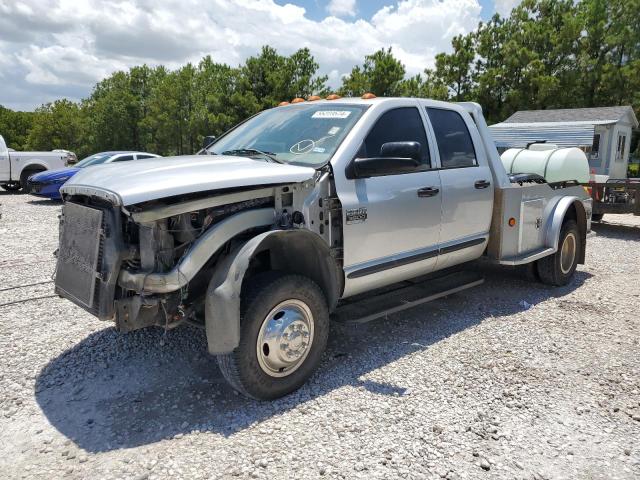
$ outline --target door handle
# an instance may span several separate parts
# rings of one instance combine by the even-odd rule
[[[491,184],[489,181],[485,180],[477,180],[474,185],[476,189],[481,189],[488,188]]]
[[[439,193],[439,189],[434,187],[425,187],[417,190],[417,193],[418,197],[432,197],[438,194]]]

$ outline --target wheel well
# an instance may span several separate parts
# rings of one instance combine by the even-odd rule
[[[325,296],[329,311],[334,309],[343,290],[344,280],[342,268],[331,253],[330,248],[321,237],[307,230],[278,230],[264,232],[240,245],[232,252],[217,263],[208,286],[205,298],[205,326],[209,352],[213,354],[229,353],[238,346],[240,339],[240,303],[245,282],[253,275],[266,270],[279,271],[301,275],[311,279],[319,286]]]
[[[39,164],[30,164],[23,168],[22,172],[28,171],[31,172],[38,172],[45,171],[48,169],[44,166]]]
[[[575,200],[566,210],[563,220],[563,224],[570,220],[574,220],[577,224],[581,239],[581,247],[578,253],[578,264],[584,264],[586,252],[586,238],[587,228],[586,211],[581,201]]]
[[[344,278],[334,259],[331,255],[329,248],[322,240],[307,232],[300,232],[290,231],[283,235],[274,235],[266,240],[259,251],[255,253],[244,276],[243,283],[249,278],[259,273],[269,271],[278,271],[301,275],[311,279],[320,287],[325,295],[330,311],[335,307],[343,289]]]

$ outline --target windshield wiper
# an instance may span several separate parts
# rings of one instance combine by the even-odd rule
[[[276,154],[272,152],[268,152],[252,148],[241,148],[239,149],[227,150],[220,153],[223,155],[230,155],[234,156],[253,155],[257,154],[269,159],[271,161],[275,163],[284,163],[277,159]]]

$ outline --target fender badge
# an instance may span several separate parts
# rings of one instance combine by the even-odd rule
[[[346,224],[352,224],[363,223],[367,218],[367,208],[363,207],[348,209],[346,211]]]

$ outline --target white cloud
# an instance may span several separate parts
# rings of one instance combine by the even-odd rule
[[[338,17],[342,17],[347,16],[351,17],[355,16],[356,12],[356,0],[331,0],[326,8],[329,13],[334,16]]]
[[[496,12],[503,16],[509,16],[513,8],[517,7],[521,2],[523,0],[495,0],[495,8]]]
[[[341,76],[350,71],[353,65],[362,63],[364,56],[382,47],[392,46],[395,54],[405,65],[411,76],[433,65],[435,54],[449,49],[452,36],[475,29],[480,18],[479,0],[402,0],[381,9],[368,21],[362,19],[346,20],[332,15],[318,22],[307,18],[304,8],[291,4],[281,5],[272,0],[24,0],[17,2],[0,1],[0,56],[5,72],[1,73],[0,104],[15,108],[32,109],[44,101],[51,101],[63,94],[75,100],[87,96],[96,82],[113,71],[144,63],[175,68],[189,61],[196,62],[205,55],[211,55],[215,61],[238,65],[249,56],[257,54],[262,45],[270,45],[283,54],[290,54],[299,48],[308,47],[321,67],[321,74],[329,74],[331,86],[338,86]],[[7,64],[13,66],[9,76],[5,69]]]

